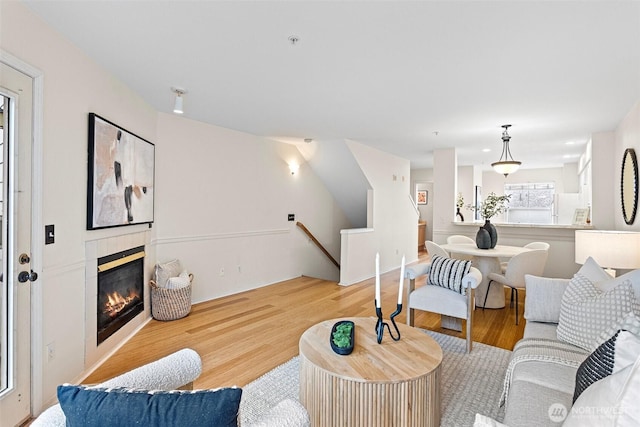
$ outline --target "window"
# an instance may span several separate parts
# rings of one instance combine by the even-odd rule
[[[508,209],[505,216],[507,223],[514,223],[545,224],[551,224],[553,221],[554,197],[555,193],[555,183],[551,182],[549,183],[534,183],[512,184],[505,184],[504,191],[505,195],[511,195]]]

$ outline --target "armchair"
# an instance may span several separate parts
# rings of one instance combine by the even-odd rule
[[[416,288],[415,279],[421,276],[428,275],[432,263],[418,264],[407,268],[404,276],[410,280],[407,289],[407,324],[414,327],[415,310],[419,310],[442,314],[442,326],[462,331],[461,319],[466,320],[466,331],[467,353],[472,350],[472,320],[474,308],[474,291],[482,280],[482,274],[478,269],[471,267],[469,273],[462,277],[461,285],[465,290],[464,295],[444,287],[429,284],[427,279],[425,284]]]

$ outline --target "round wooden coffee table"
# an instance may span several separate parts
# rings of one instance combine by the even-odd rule
[[[299,341],[300,363],[300,400],[307,410],[313,426],[440,426],[440,368],[443,354],[439,345],[427,334],[405,324],[398,324],[401,335],[400,341],[393,341],[386,330],[382,343],[378,345],[375,330],[376,318],[358,317],[328,320],[315,325],[304,332]],[[344,356],[334,353],[330,345],[331,328],[339,320],[352,320],[355,325],[355,345],[352,354]]]

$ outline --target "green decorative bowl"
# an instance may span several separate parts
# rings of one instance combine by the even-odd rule
[[[346,355],[351,354],[354,348],[355,326],[352,321],[343,320],[338,322],[333,325],[329,339],[332,350],[336,353],[340,355]],[[335,334],[342,335],[338,328],[343,325],[350,325],[351,327],[348,337],[349,337],[349,345],[340,347],[334,343],[334,338]]]

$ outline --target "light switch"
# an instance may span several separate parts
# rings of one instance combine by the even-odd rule
[[[55,232],[54,225],[52,224],[50,225],[45,225],[45,245],[51,244],[55,243]]]

